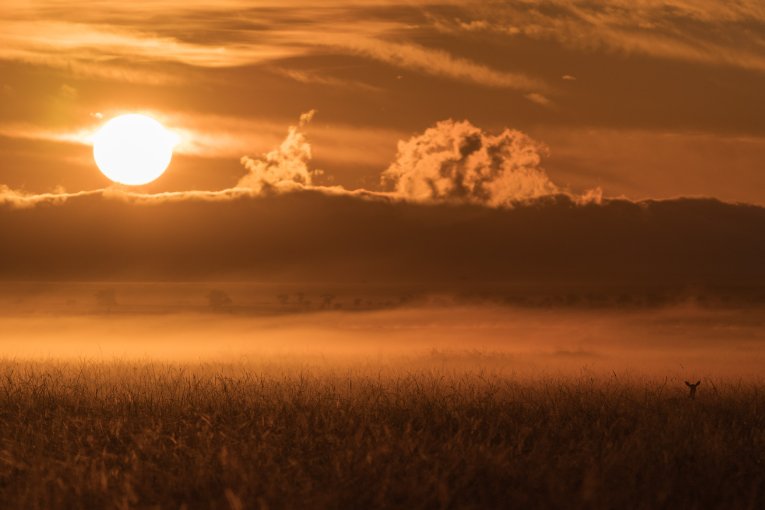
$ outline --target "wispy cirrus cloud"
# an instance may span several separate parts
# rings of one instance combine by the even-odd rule
[[[255,11],[246,3],[231,2],[226,9],[219,5],[212,9],[193,2],[185,4],[162,2],[144,7],[149,14],[174,20],[151,29],[145,22],[146,12],[138,18],[136,11],[128,7],[102,12],[99,18],[91,8],[90,15],[72,14],[77,8],[61,12],[58,2],[40,1],[36,10],[22,9],[12,3],[8,8],[12,14],[0,23],[0,58],[56,67],[98,77],[153,82],[178,80],[177,72],[154,68],[150,64],[170,62],[203,69],[273,64],[276,69],[295,79],[330,85],[346,85],[347,81],[314,73],[310,76],[277,63],[296,57],[332,54],[362,57],[400,68],[482,86],[530,91],[540,91],[547,88],[543,81],[521,72],[497,69],[438,47],[428,47],[411,39],[412,25],[391,16],[366,17],[356,12],[360,4],[340,2],[325,6],[304,6],[297,17],[294,2],[269,6],[260,4]],[[232,7],[243,9],[240,17],[232,19]],[[126,64],[144,65],[146,69],[137,69]],[[381,9],[376,2],[366,4]],[[196,17],[202,11],[203,20]]]
[[[457,17],[431,16],[432,25],[443,32],[491,33],[493,37],[499,36],[555,41],[570,49],[588,52],[605,52],[641,55],[744,68],[761,72],[765,71],[765,4],[757,0],[741,0],[734,2],[719,0],[700,0],[692,2],[681,0],[636,2],[627,0],[607,0],[599,3],[582,0],[527,0],[518,2],[489,3],[464,10]]]
[[[433,2],[425,0],[410,2],[349,1],[337,0],[320,4],[298,1],[252,3],[236,0],[216,3],[213,7],[199,1],[132,2],[115,6],[93,8],[92,3],[49,0],[26,2],[6,1],[0,28],[0,58],[56,67],[109,79],[155,82],[179,80],[178,72],[156,65],[169,62],[204,70],[226,67],[269,65],[285,76],[300,82],[342,87],[355,81],[334,77],[330,71],[309,72],[292,66],[291,58],[324,55],[340,55],[364,58],[402,69],[481,86],[519,90],[535,103],[549,105],[553,91],[547,80],[529,70],[533,57],[488,63],[444,37],[488,33],[496,50],[497,37],[557,42],[568,50],[643,55],[765,71],[765,7],[757,0],[644,1],[610,0],[595,3],[583,0],[526,0],[518,2]]]
[[[358,80],[348,80],[330,76],[323,74],[319,71],[292,69],[273,66],[269,70],[274,73],[285,77],[300,83],[357,90],[363,92],[381,92],[380,88],[365,82]]]
[[[456,57],[443,50],[428,48],[415,44],[394,42],[381,39],[348,37],[336,38],[329,37],[325,41],[327,45],[339,48],[403,68],[495,88],[507,88],[525,91],[545,90],[549,88],[542,80],[532,78],[523,73],[501,71],[474,62],[468,59]]]
[[[209,44],[187,42],[170,36],[160,36],[130,27],[100,23],[89,23],[49,20],[22,20],[7,20],[0,24],[0,58],[65,69],[81,74],[103,78],[153,83],[180,81],[181,77],[176,73],[150,66],[138,68],[127,63],[150,64],[160,62],[170,62],[204,68],[230,67],[254,64],[295,56],[305,51],[288,45],[247,43]]]

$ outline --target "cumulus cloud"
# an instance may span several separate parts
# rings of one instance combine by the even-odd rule
[[[506,129],[495,136],[484,131],[467,121],[445,120],[406,141],[399,142],[396,160],[383,174],[383,180],[392,184],[397,195],[415,201],[449,201],[481,204],[495,207],[511,205],[516,202],[557,194],[561,192],[540,166],[542,156],[547,150],[545,146],[517,130]]]
[[[308,163],[312,158],[311,147],[302,128],[310,122],[315,114],[315,109],[301,115],[298,125],[290,126],[287,136],[279,147],[265,154],[259,158],[254,158],[247,156],[241,157],[241,163],[249,171],[238,183],[237,188],[251,189],[256,193],[272,191],[288,191],[310,187],[312,183],[312,176],[320,174],[319,170],[309,170]]]

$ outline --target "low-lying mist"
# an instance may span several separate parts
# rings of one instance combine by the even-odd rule
[[[706,309],[691,304],[652,309],[628,309],[529,308],[492,305],[473,306],[440,304],[361,311],[326,310],[313,313],[249,314],[198,312],[158,313],[7,313],[0,316],[0,349],[5,359],[44,360],[131,360],[196,363],[295,364],[315,368],[328,367],[429,368],[444,370],[489,370],[525,375],[543,375],[595,373],[606,374],[635,374],[690,379],[716,377],[757,378],[765,364],[765,317],[759,309]]]

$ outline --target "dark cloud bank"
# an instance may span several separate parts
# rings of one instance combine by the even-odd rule
[[[458,288],[470,284],[705,285],[758,287],[765,283],[765,208],[724,203],[708,199],[683,199],[634,203],[626,200],[580,203],[564,195],[539,198],[511,208],[492,208],[469,204],[421,204],[383,199],[362,199],[303,190],[278,195],[209,202],[192,200],[139,204],[98,196],[75,197],[61,204],[44,204],[30,208],[0,207],[0,279],[5,281],[36,280],[245,280],[272,282],[397,282]]]

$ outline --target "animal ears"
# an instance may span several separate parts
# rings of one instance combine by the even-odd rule
[[[700,385],[701,381],[700,380],[696,382],[695,386],[696,386]]]
[[[691,385],[692,384],[687,381],[685,381],[685,384],[690,387]]]
[[[695,383],[696,384],[691,384],[690,382],[686,381],[685,382],[686,385],[690,387],[696,386],[700,385],[701,381],[700,380]]]

